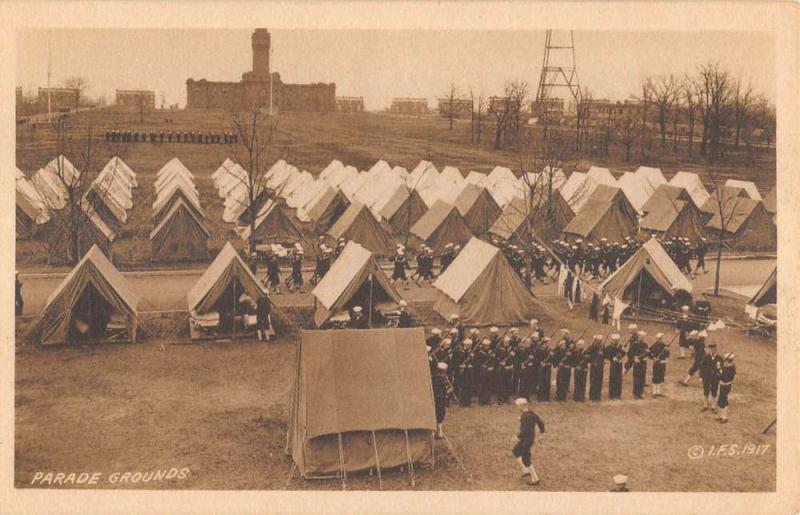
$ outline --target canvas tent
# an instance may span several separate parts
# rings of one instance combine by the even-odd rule
[[[187,304],[190,315],[190,330],[199,319],[208,320],[216,316],[220,332],[227,332],[231,330],[237,315],[243,313],[243,308],[240,304],[241,295],[245,293],[255,301],[268,296],[264,287],[241,258],[238,253],[228,241],[215,259],[189,291],[187,295]],[[192,338],[197,334],[192,331]]]
[[[41,198],[36,190],[27,179],[23,173],[17,169],[17,175],[15,187],[16,201],[16,238],[23,239],[34,237],[38,231],[38,225],[48,222],[50,217],[44,202]]]
[[[601,291],[612,299],[618,299],[626,304],[648,304],[661,306],[665,303],[671,304],[676,294],[687,295],[692,293],[692,284],[684,275],[655,238],[651,238],[627,261],[618,269],[604,280],[600,287]]]
[[[326,233],[335,240],[341,238],[358,243],[377,255],[388,256],[393,253],[393,243],[390,236],[390,230],[376,218],[374,214],[363,204],[356,202],[350,205]]]
[[[437,297],[433,305],[434,310],[447,319],[453,314],[458,314],[462,323],[478,326],[495,325],[508,325],[525,323],[536,315],[539,307],[538,302],[533,295],[525,286],[499,249],[477,238],[472,238],[465,246],[450,265],[432,284],[437,291]]]
[[[107,258],[97,246],[92,246],[77,264],[67,275],[48,298],[40,319],[32,330],[41,344],[46,345],[75,342],[80,340],[95,341],[121,337],[134,343],[137,338],[138,317],[137,312],[140,296],[134,292],[129,283]]]
[[[104,222],[87,202],[82,201],[78,213],[77,227],[79,227],[77,234],[77,249],[73,249],[70,232],[64,223],[57,225],[54,232],[48,242],[51,246],[49,256],[68,262],[73,258],[81,258],[91,247],[97,245],[106,255],[110,252],[112,244],[116,237],[115,231]],[[73,250],[77,250],[77,256],[72,256]]]
[[[456,199],[455,206],[474,235],[482,235],[487,231],[502,213],[501,209],[486,188],[483,188],[473,184],[466,184]]]
[[[648,194],[652,194],[660,185],[667,183],[662,171],[658,168],[644,166],[640,166],[634,173],[642,182],[645,187]]]
[[[154,225],[158,225],[165,214],[168,213],[172,206],[178,199],[182,200],[195,211],[199,218],[204,220],[207,218],[199,203],[199,198],[190,191],[188,191],[178,184],[176,184],[163,191],[161,196],[157,198],[153,206],[153,213],[151,219]]]
[[[406,234],[410,229],[424,214],[427,210],[427,206],[416,190],[410,189],[404,185],[399,185],[391,195],[376,206],[379,209],[378,213],[382,219],[384,219],[392,229],[392,233],[396,235]]]
[[[582,209],[564,228],[564,235],[568,240],[581,239],[586,241],[596,242],[605,237],[609,242],[622,242],[626,236],[632,236],[637,230],[637,213],[620,188],[600,184],[594,191]]]
[[[442,201],[437,201],[411,228],[410,232],[413,237],[412,247],[417,247],[423,242],[433,249],[435,254],[439,254],[443,251],[446,244],[463,245],[473,236],[470,229],[455,207]]]
[[[640,219],[640,228],[644,231],[663,240],[675,237],[686,238],[695,245],[704,235],[704,217],[702,212],[695,206],[686,190],[662,183],[644,206],[645,215]]]
[[[118,229],[127,222],[127,211],[115,198],[113,194],[94,181],[87,189],[84,195],[83,200],[87,201],[108,226],[112,226]]]
[[[725,183],[725,186],[735,188],[740,188],[744,189],[747,194],[750,198],[754,200],[763,201],[763,199],[755,184],[751,181],[736,180],[732,179],[728,179]]]
[[[486,175],[475,171],[470,171],[467,176],[466,179],[467,182],[473,184],[484,187],[486,187],[488,181]]]
[[[777,186],[773,186],[773,187],[769,192],[764,198],[763,200],[765,207],[769,213],[773,214],[773,215],[777,213]]]
[[[199,216],[192,206],[179,197],[172,203],[168,212],[153,229],[149,236],[151,244],[151,261],[175,261],[204,260],[209,257],[207,242],[211,235],[205,223],[204,219]]]
[[[98,175],[106,175],[123,181],[132,188],[138,187],[138,183],[135,172],[120,158],[116,156],[113,156]]]
[[[643,213],[643,207],[651,196],[654,191],[646,186],[642,178],[630,172],[625,172],[617,181],[616,185],[623,190],[626,196],[638,213]]]
[[[752,318],[757,318],[759,309],[770,305],[777,305],[777,267],[775,267],[765,282],[748,302],[745,308],[745,312]]]
[[[680,187],[686,189],[695,205],[700,209],[705,204],[709,197],[709,195],[698,175],[694,173],[679,171],[670,179],[669,184],[673,186]]]
[[[332,227],[349,207],[351,203],[345,196],[339,188],[327,185],[319,192],[318,196],[301,209],[298,209],[297,214],[298,219],[303,222],[313,222],[319,232],[324,232]]]
[[[342,162],[338,160],[334,159],[322,170],[318,176],[318,179],[326,180],[330,175],[337,173],[345,167]]]
[[[724,245],[730,248],[740,250],[774,250],[777,246],[777,228],[772,218],[761,201],[737,194],[733,192],[728,195],[723,194],[721,210],[717,199],[714,195],[707,201],[706,210],[711,211],[712,215],[705,227],[707,233],[714,235],[713,239],[718,239],[721,232]]]
[[[414,463],[426,461],[433,458],[436,423],[432,386],[422,327],[401,329],[344,330],[338,331],[303,331],[297,359],[294,388],[291,403],[286,452],[291,455],[301,477],[340,476],[344,480],[347,473],[373,469],[383,470],[405,465],[411,473]]]
[[[312,291],[315,301],[314,322],[319,328],[333,316],[348,311],[356,305],[361,306],[366,316],[372,314],[383,305],[396,305],[402,299],[376,262],[373,253],[354,241],[349,241],[329,270]]]
[[[256,217],[255,226],[255,241],[259,244],[286,243],[292,244],[302,240],[303,236],[300,224],[295,218],[287,213],[281,203],[269,199],[261,208]],[[250,224],[245,226],[240,235],[243,241],[249,241],[250,237]]]

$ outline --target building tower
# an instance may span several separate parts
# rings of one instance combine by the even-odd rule
[[[553,29],[547,29],[546,36],[543,61],[536,98],[537,104],[543,106],[550,95],[552,88],[567,88],[577,105],[581,97],[581,93],[575,61],[575,56],[573,32],[569,31],[569,39],[561,44],[553,44]]]
[[[257,28],[252,35],[251,39],[252,45],[253,61],[252,70],[255,77],[266,78],[270,72],[270,56],[271,36],[266,28]]]

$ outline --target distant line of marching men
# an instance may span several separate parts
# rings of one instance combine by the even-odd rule
[[[507,403],[512,395],[544,402],[551,400],[551,382],[555,375],[555,401],[566,401],[572,389],[572,400],[583,403],[587,395],[590,401],[600,401],[605,372],[605,363],[608,362],[608,399],[617,400],[622,398],[623,377],[632,370],[632,394],[635,399],[643,398],[647,375],[648,361],[652,362],[651,391],[654,398],[665,396],[662,389],[666,374],[671,341],[665,341],[663,333],[657,333],[649,346],[645,340],[646,334],[635,324],[629,325],[630,334],[623,344],[618,333],[593,335],[588,345],[581,335],[574,337],[568,329],[562,329],[557,337],[547,337],[535,319],[530,322],[531,334],[522,338],[515,327],[502,334],[497,327],[490,328],[487,336],[475,328],[466,331],[458,316],[453,314],[447,334],[435,327],[426,341],[431,371],[434,375],[440,362],[446,364],[447,376],[454,396],[462,407],[470,406],[476,397],[479,405],[488,405],[493,397],[500,404]],[[694,348],[695,364],[686,381],[698,370],[704,383],[705,410],[712,409],[716,414],[715,399],[721,409],[719,421],[727,421],[727,400],[735,372],[734,355],[718,356],[715,343],[709,344],[709,353],[704,352],[705,340],[694,330],[689,338]],[[725,386],[717,399],[717,387],[720,383]]]
[[[225,132],[175,131],[143,131],[121,130],[110,130],[105,132],[105,141],[131,143],[173,143],[206,144],[237,144],[239,139],[239,135],[234,133]]]

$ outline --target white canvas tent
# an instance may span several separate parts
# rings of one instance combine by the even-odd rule
[[[697,208],[702,208],[710,196],[703,185],[698,175],[694,173],[679,171],[670,179],[669,184],[673,186],[684,188],[688,193]]]
[[[649,194],[650,194],[661,185],[667,183],[667,182],[662,172],[659,168],[641,166],[633,173],[642,180]]]
[[[732,179],[728,179],[725,183],[725,186],[744,189],[745,191],[751,199],[759,201],[763,201],[763,199],[755,184],[751,181],[736,180]]]
[[[625,172],[617,181],[616,186],[622,189],[622,190],[638,213],[641,214],[643,207],[652,194],[652,192],[648,193],[648,189],[645,184],[642,178],[630,172]]]

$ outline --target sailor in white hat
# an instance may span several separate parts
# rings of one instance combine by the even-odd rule
[[[515,400],[515,405],[520,409],[520,426],[519,431],[514,439],[515,445],[512,450],[512,454],[520,464],[523,476],[529,476],[529,485],[534,486],[539,485],[541,481],[534,467],[532,450],[536,441],[542,444],[545,431],[545,425],[543,421],[531,408],[526,398],[521,397]],[[536,431],[537,427],[539,431],[538,440],[536,437]]]
[[[439,361],[436,366],[436,370],[432,377],[432,382],[434,397],[435,412],[437,424],[437,430],[436,434],[437,438],[443,438],[442,426],[445,419],[448,401],[452,392],[449,379],[447,375],[448,366],[446,362]]]
[[[614,488],[609,491],[613,492],[628,492],[629,490],[627,486],[628,477],[622,474],[617,474],[613,476]]]
[[[719,393],[717,403],[719,410],[719,415],[716,419],[721,423],[727,423],[728,417],[729,396],[732,388],[732,384],[735,378],[736,372],[736,368],[734,362],[735,355],[732,353],[725,354],[720,375]]]
[[[665,378],[667,365],[667,360],[669,357],[669,344],[663,341],[664,334],[661,332],[655,333],[655,342],[650,346],[649,357],[653,360],[652,373],[652,398],[660,397],[664,397],[662,390]]]

